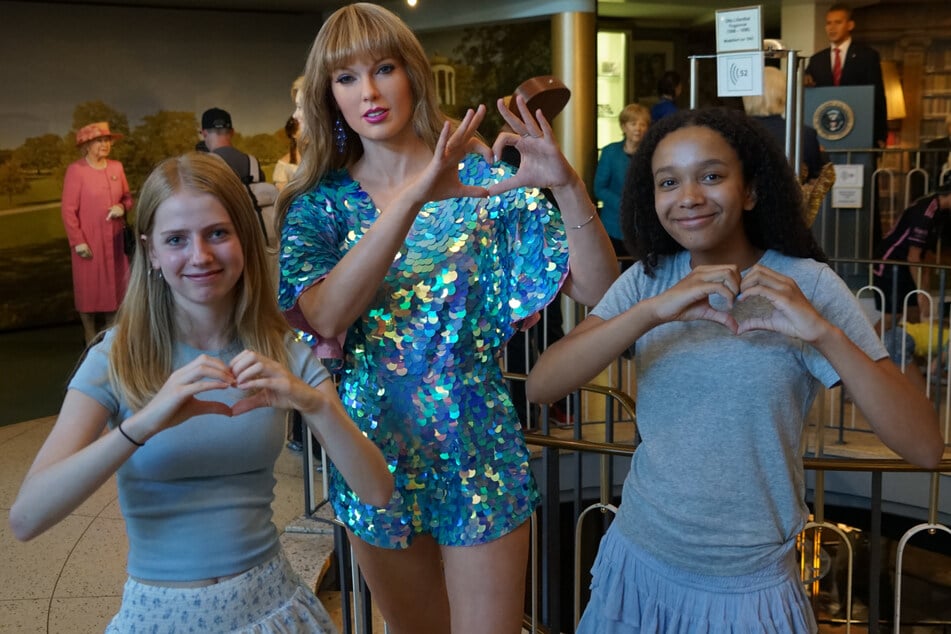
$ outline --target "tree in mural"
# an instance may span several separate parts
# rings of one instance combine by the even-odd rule
[[[264,133],[247,136],[235,133],[233,143],[236,148],[248,154],[255,156],[262,165],[269,165],[276,163],[278,159],[288,152],[288,141],[285,133],[282,129],[270,134]]]
[[[162,110],[154,114],[143,117],[143,122],[135,128],[130,137],[128,144],[132,157],[124,166],[131,189],[135,192],[153,168],[164,159],[178,155],[194,149],[197,139],[198,123],[194,113],[190,112]]]
[[[456,88],[463,111],[472,104],[487,104],[487,115],[480,130],[486,137],[493,138],[504,124],[495,106],[497,98],[511,95],[515,88],[525,80],[535,76],[551,74],[551,29],[549,20],[473,27],[464,29],[459,43],[454,50],[452,63],[456,70]],[[462,113],[447,112],[454,117]]]
[[[29,190],[29,182],[22,172],[21,166],[14,161],[10,160],[0,165],[0,195],[6,195],[7,199],[8,205],[12,206],[13,202],[13,196],[25,193]]]
[[[38,137],[31,137],[26,139],[23,144],[14,151],[13,156],[23,169],[32,171],[38,174],[51,171],[61,164],[64,152],[64,140],[58,135],[49,133]]]

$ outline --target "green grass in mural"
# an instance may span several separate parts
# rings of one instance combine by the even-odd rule
[[[59,203],[40,206],[34,206],[20,210],[12,210],[0,211],[0,249],[8,249],[29,246],[52,241],[61,241],[64,256],[68,264],[69,256],[69,248],[66,242],[66,236],[62,221]]]

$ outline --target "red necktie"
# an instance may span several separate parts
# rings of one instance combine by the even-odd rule
[[[834,54],[834,58],[832,70],[833,84],[836,86],[840,85],[842,67],[840,49],[836,46],[833,50]]]

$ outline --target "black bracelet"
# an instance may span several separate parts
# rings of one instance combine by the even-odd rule
[[[127,434],[123,429],[121,421],[117,426],[117,428],[124,437],[135,446],[140,447],[144,446],[145,442],[139,442],[134,439]]]

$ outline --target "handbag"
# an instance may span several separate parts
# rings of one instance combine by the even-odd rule
[[[134,254],[136,246],[135,230],[127,220],[123,224],[122,236],[123,240],[123,251],[129,258]]]

